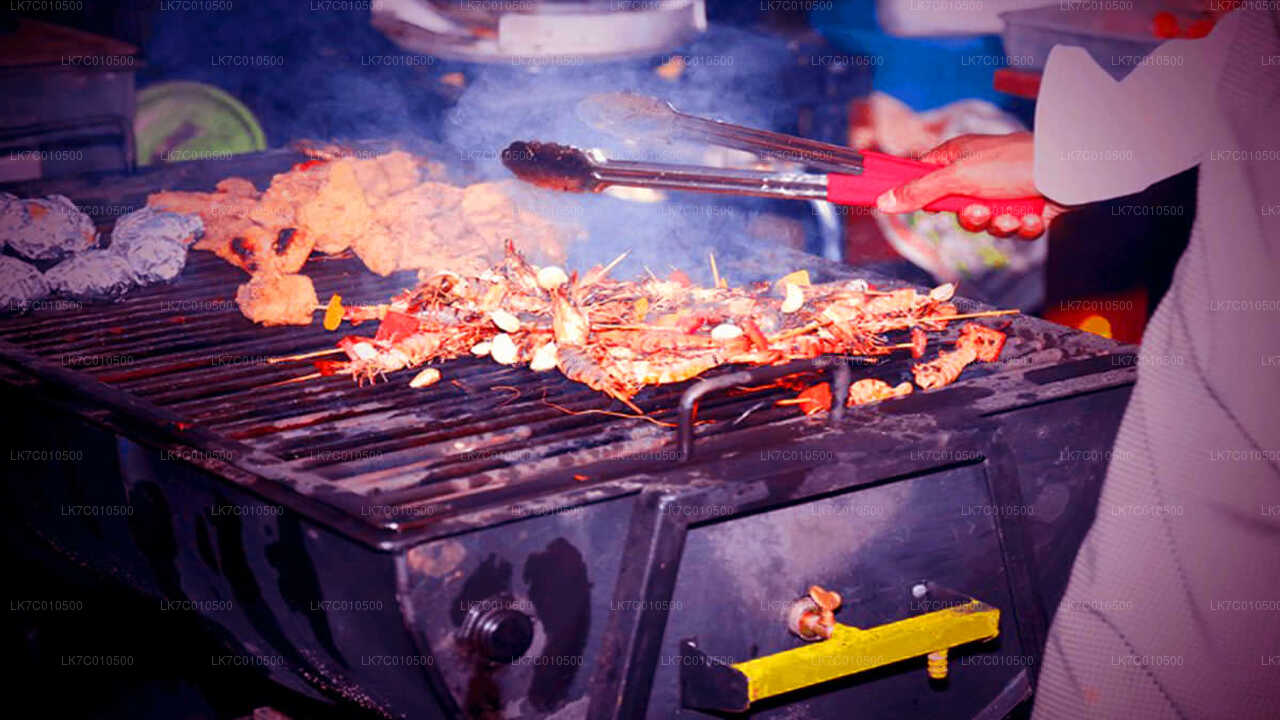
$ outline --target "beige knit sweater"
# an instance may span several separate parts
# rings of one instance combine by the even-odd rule
[[[1200,168],[1196,218],[1190,243],[1142,341],[1138,381],[1117,438],[1093,527],[1084,541],[1050,633],[1037,692],[1034,718],[1280,718],[1280,12],[1270,3],[1253,3],[1224,17],[1208,39],[1168,42],[1117,84],[1074,48],[1056,48],[1051,56],[1036,116],[1036,181],[1047,197],[1071,204],[1121,196],[1198,163]]]

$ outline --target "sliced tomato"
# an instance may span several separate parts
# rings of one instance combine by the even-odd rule
[[[380,323],[375,335],[375,340],[388,343],[394,343],[417,332],[420,326],[419,320],[415,316],[389,309]]]
[[[798,396],[800,409],[807,415],[811,415],[830,410],[832,399],[829,383],[820,383],[801,392]]]

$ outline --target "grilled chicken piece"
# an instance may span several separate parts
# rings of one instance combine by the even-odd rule
[[[258,203],[255,190],[252,195],[244,194],[252,190],[252,186],[248,181],[237,178],[229,178],[218,183],[219,191],[211,193],[189,192],[159,192],[148,195],[147,206],[154,208],[187,215],[198,215],[202,220],[204,236],[194,247],[216,251],[218,247],[227,243],[233,237],[246,231],[254,223],[248,218]]]
[[[344,158],[326,164],[327,176],[315,196],[297,209],[297,220],[300,228],[314,235],[317,249],[324,253],[333,254],[355,245],[357,240],[366,233],[372,218],[372,212],[357,178],[352,160]]]
[[[215,190],[221,193],[250,198],[256,198],[260,195],[252,182],[246,179],[232,176],[224,179],[215,184]]]
[[[199,249],[211,250],[224,259],[252,274],[267,272],[282,274],[295,273],[304,265],[314,246],[314,242],[308,234],[294,228],[283,228],[274,232],[253,223],[246,223],[230,238],[206,238],[195,245]]]
[[[355,159],[351,160],[352,168],[368,202],[372,205],[377,205],[385,199],[413,187],[419,183],[420,177],[418,165],[413,156],[402,151],[393,151],[373,158]]]
[[[306,325],[311,323],[316,308],[319,303],[312,281],[306,276],[298,274],[281,274],[268,272],[254,276],[250,281],[239,286],[236,295],[236,301],[242,313],[253,322],[265,325]]]
[[[370,271],[385,277],[398,269],[401,250],[401,238],[393,237],[383,228],[375,227],[364,232],[354,240],[352,248],[356,254]]]

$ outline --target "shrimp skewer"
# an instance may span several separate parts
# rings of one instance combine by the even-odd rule
[[[505,365],[529,365],[535,371],[554,369],[639,411],[632,400],[646,386],[683,382],[725,364],[767,365],[831,354],[872,358],[907,349],[918,359],[927,347],[927,331],[943,329],[950,321],[996,313],[959,314],[951,301],[955,287],[945,284],[926,293],[910,288],[876,290],[861,282],[815,285],[794,272],[778,283],[731,288],[721,279],[714,288],[696,287],[678,270],[667,281],[654,275],[640,281],[621,281],[607,275],[627,254],[579,278],[554,267],[535,268],[508,243],[505,259],[488,270],[458,274],[447,270],[420,273],[420,283],[380,304],[343,307],[336,296],[325,309],[327,328],[370,321],[379,323],[373,337],[351,335],[341,339],[333,352],[345,355],[345,361],[316,360],[320,375],[348,374],[361,384],[395,372],[465,356],[486,357]],[[912,368],[917,384],[926,390],[953,382],[970,362],[996,360],[1004,342],[1004,333],[966,322],[954,348]],[[864,404],[910,393],[911,383],[893,385],[870,377],[852,384],[849,404]],[[889,344],[882,335],[891,331],[910,331],[910,342]],[[316,358],[330,353],[322,351],[277,358],[280,362]],[[416,388],[435,384],[436,374],[415,374]]]

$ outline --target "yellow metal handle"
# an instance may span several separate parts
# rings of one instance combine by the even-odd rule
[[[744,712],[755,701],[920,656],[928,656],[929,676],[938,680],[946,676],[947,650],[958,645],[995,638],[999,632],[999,610],[978,600],[970,599],[954,606],[867,629],[836,623],[829,639],[741,662],[726,665],[703,653],[691,638],[682,644],[681,685],[685,705],[689,707]]]

